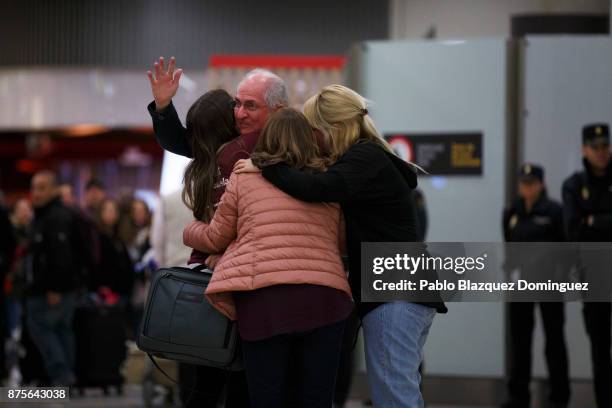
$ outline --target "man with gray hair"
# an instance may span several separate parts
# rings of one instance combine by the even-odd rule
[[[239,136],[228,143],[220,154],[218,162],[222,185],[227,182],[236,161],[249,157],[257,142],[261,131],[272,113],[288,105],[288,98],[285,83],[280,77],[269,71],[262,69],[254,69],[245,75],[238,86],[234,102],[234,117]],[[154,99],[148,106],[148,110],[152,117],[154,130],[159,143],[164,149],[176,154],[192,158],[193,156],[186,128],[182,125],[171,100],[177,92],[182,69],[175,69],[176,63],[174,57],[170,58],[167,69],[165,69],[163,56],[155,63],[154,74],[149,70],[148,75]],[[186,407],[215,407],[226,382],[228,387],[225,407],[249,407],[249,399],[246,378],[243,372],[232,373],[228,376],[225,371],[209,367],[180,364],[180,382],[183,390],[194,389],[198,392],[181,392],[183,402]],[[204,263],[207,255],[193,250],[188,264]]]
[[[238,85],[235,99],[234,112],[236,127],[240,134],[240,138],[256,133],[256,139],[263,128],[270,114],[283,107],[288,106],[288,97],[286,85],[280,77],[270,71],[258,68],[248,72]],[[182,125],[171,101],[178,89],[179,81],[182,74],[182,69],[175,69],[176,63],[175,58],[171,57],[166,71],[163,56],[154,66],[155,76],[150,70],[148,74],[154,99],[147,108],[152,117],[154,129],[158,142],[164,149],[176,154],[192,158],[191,147],[187,139],[187,131]]]

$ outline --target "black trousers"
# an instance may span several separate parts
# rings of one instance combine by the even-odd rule
[[[356,340],[360,327],[360,318],[355,310],[346,320],[345,327],[342,341],[342,345],[334,395],[334,406],[339,408],[344,407],[348,399],[351,386],[355,370],[355,351],[354,351]]]
[[[531,379],[532,357],[532,341],[534,325],[534,311],[536,303],[509,302],[509,316],[510,330],[509,334],[510,352],[510,369],[508,387],[511,406],[529,407],[530,398],[529,386]],[[548,398],[550,402],[563,404],[569,401],[570,393],[567,350],[564,335],[564,325],[565,319],[564,304],[560,302],[544,302],[539,304],[545,335],[545,355],[549,376],[549,393]]]
[[[252,408],[284,408],[288,407],[315,408],[330,408],[332,403],[345,322],[341,322],[315,329],[307,332],[281,335],[258,341],[242,341],[243,354]]]
[[[185,364],[179,364],[180,398],[185,408],[216,408],[225,388],[226,389],[225,408],[249,408],[249,399],[247,385],[246,376],[244,371],[230,373],[224,370],[209,367]]]
[[[583,308],[583,316],[586,330],[590,340],[595,394],[598,408],[612,407],[612,375],[611,346],[612,326],[611,322],[612,314],[612,303],[608,302],[603,302],[599,303],[584,303]]]

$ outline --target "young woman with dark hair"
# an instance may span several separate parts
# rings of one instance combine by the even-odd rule
[[[133,266],[126,247],[119,237],[118,229],[119,223],[119,210],[118,203],[114,200],[108,198],[103,200],[98,209],[98,213],[96,219],[100,233],[100,261],[97,269],[91,274],[89,284],[89,290],[92,292],[100,292],[105,287],[111,290],[115,294],[120,296],[124,304],[126,304],[131,294],[134,282],[134,276]]]
[[[182,197],[185,204],[191,210],[196,220],[210,221],[229,179],[234,163],[239,159],[249,157],[259,136],[259,132],[246,134],[239,137],[234,118],[234,98],[223,89],[208,91],[195,101],[189,109],[186,121],[185,142],[189,147],[192,160],[185,170]],[[180,364],[181,398],[185,407],[216,408],[227,383],[225,408],[249,407],[249,399],[245,372],[234,372],[228,375],[224,370],[210,367]],[[193,249],[188,264],[204,264],[209,254]]]

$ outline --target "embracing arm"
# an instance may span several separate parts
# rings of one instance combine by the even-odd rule
[[[363,144],[350,147],[352,148],[324,173],[311,174],[292,168],[285,164],[278,164],[262,168],[263,177],[280,189],[293,197],[304,201],[315,202],[346,202],[355,199],[365,188],[370,180],[381,168],[385,163],[385,154],[381,151],[377,151],[378,147]]]
[[[237,179],[235,174],[232,175],[212,220],[209,225],[200,221],[194,221],[187,225],[183,232],[183,241],[186,246],[211,254],[224,252],[227,247],[237,237],[237,220],[238,216],[237,205]]]

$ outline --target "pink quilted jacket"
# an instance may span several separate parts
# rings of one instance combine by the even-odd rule
[[[308,203],[296,200],[273,186],[258,173],[232,174],[213,218],[210,224],[194,221],[186,226],[183,233],[184,245],[212,254],[224,254],[220,257],[210,256],[206,263],[215,269],[206,293],[211,304],[234,321],[236,317],[232,291],[247,291],[279,284],[311,284],[327,286],[344,291],[350,298],[351,292],[341,261],[339,246],[344,233],[339,204]]]

